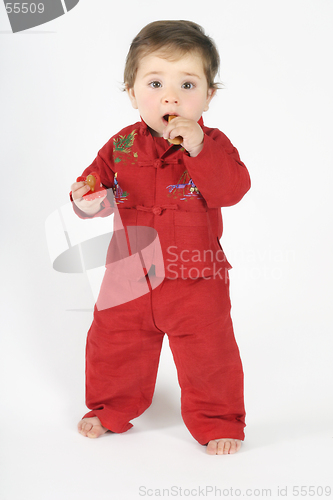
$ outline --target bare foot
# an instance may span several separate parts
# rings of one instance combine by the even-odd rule
[[[241,441],[237,439],[227,438],[219,439],[209,441],[207,448],[207,453],[211,455],[216,455],[233,454],[237,452],[241,447]]]
[[[78,429],[79,433],[86,437],[92,438],[96,438],[103,434],[107,432],[108,430],[107,428],[103,427],[98,417],[92,417],[90,418],[85,418],[80,421],[78,425]]]

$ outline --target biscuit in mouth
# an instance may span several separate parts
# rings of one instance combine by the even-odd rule
[[[181,144],[183,141],[183,137],[179,136],[178,136],[173,139],[168,139],[168,141],[170,144],[177,145]],[[173,119],[177,117],[176,115],[165,115],[164,118],[169,122]]]

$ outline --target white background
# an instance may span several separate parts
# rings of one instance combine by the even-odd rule
[[[208,2],[118,2],[82,0],[71,12],[45,25],[12,35],[4,7],[0,5],[1,215],[1,437],[0,498],[6,500],[101,499],[135,499],[150,495],[148,489],[173,489],[173,496],[201,497],[199,487],[218,487],[225,496],[231,489],[258,489],[253,495],[263,499],[262,488],[269,488],[273,499],[288,485],[287,498],[293,498],[292,486],[331,486],[332,442],[332,199],[332,91],[333,3],[328,0],[212,0]],[[139,119],[121,88],[124,62],[130,42],[144,24],[159,19],[190,19],[202,25],[220,48],[222,89],[204,117],[206,125],[221,128],[237,148],[252,177],[252,189],[238,205],[223,210],[225,226],[222,244],[234,269],[230,272],[234,326],[244,365],[247,418],[246,440],[239,454],[227,457],[211,457],[191,438],[180,417],[179,388],[167,341],[164,345],[154,403],[126,435],[108,434],[97,440],[85,439],[76,432],[76,424],[84,412],[84,359],[85,337],[91,322],[93,299],[85,276],[56,273],[52,268],[47,249],[44,225],[48,215],[68,201],[69,186],[93,160],[99,148],[119,129]]]

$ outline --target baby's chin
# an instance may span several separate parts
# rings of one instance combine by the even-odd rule
[[[161,131],[161,133],[148,126],[148,128],[150,132],[153,137],[163,137],[163,133]]]

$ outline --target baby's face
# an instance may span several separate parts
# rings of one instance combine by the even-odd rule
[[[167,115],[174,115],[193,120],[198,121],[204,111],[208,110],[209,103],[214,93],[214,89],[209,89],[204,71],[201,57],[195,53],[189,53],[177,60],[164,59],[155,52],[142,58],[139,65],[134,85],[128,92],[131,101],[134,108],[139,110],[140,115],[151,130],[152,134],[156,136],[163,136],[163,131],[167,124]]]

